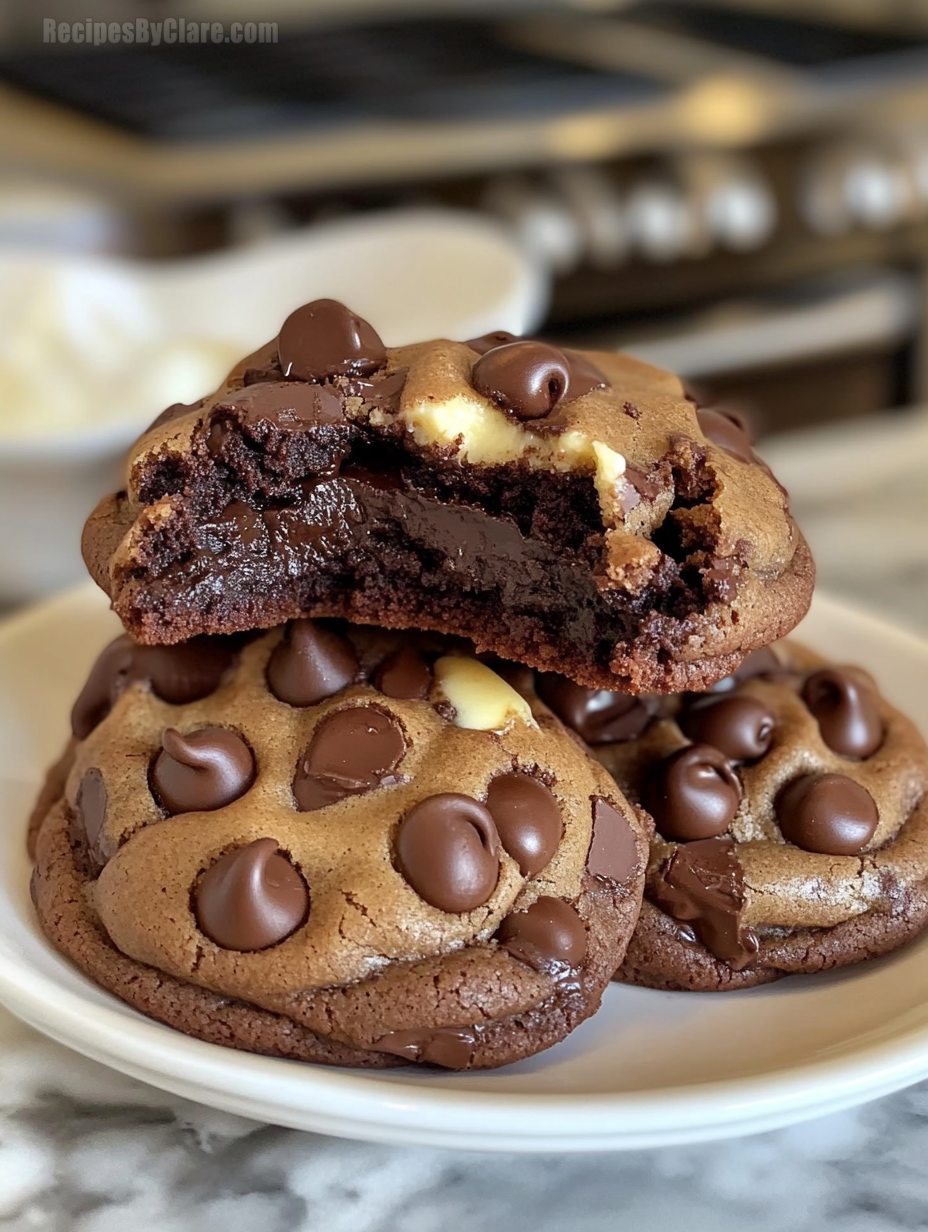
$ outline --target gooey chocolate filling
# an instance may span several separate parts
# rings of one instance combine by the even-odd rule
[[[182,628],[186,609],[247,628],[282,621],[310,609],[366,618],[394,614],[398,623],[464,624],[474,632],[498,621],[519,644],[549,643],[552,627],[561,630],[563,656],[607,667],[616,643],[645,634],[660,643],[664,621],[676,625],[714,600],[732,598],[731,567],[712,557],[712,531],[680,534],[674,515],[711,500],[715,487],[697,446],[689,444],[696,465],[664,462],[665,481],[679,494],[655,539],[667,555],[640,595],[600,590],[594,576],[603,552],[603,527],[592,475],[532,470],[520,463],[477,468],[406,451],[396,439],[349,421],[314,425],[310,431],[283,431],[273,424],[250,425],[219,409],[205,425],[195,448],[185,457],[153,462],[142,478],[140,496],[148,504],[167,494],[182,494],[177,516],[148,538],[138,566],[127,575],[136,581],[136,603]]]

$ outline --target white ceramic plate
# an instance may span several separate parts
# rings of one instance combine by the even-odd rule
[[[611,986],[599,1013],[561,1044],[542,1055],[495,1072],[460,1074],[407,1070],[368,1074],[253,1056],[199,1042],[144,1018],[87,981],[44,941],[32,913],[23,840],[26,815],[45,764],[57,753],[65,736],[68,709],[96,652],[119,628],[100,595],[86,586],[8,622],[0,636],[0,1001],[36,1028],[83,1053],[151,1084],[222,1109],[278,1124],[370,1140],[493,1150],[577,1150],[631,1148],[702,1140],[769,1129],[866,1101],[928,1076],[928,938],[866,967],[811,977],[792,977],[770,987],[727,994],[676,994]],[[800,635],[839,660],[861,662],[875,672],[888,696],[928,727],[928,644],[827,599],[818,597]]]

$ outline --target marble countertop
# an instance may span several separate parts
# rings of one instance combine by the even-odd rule
[[[902,1232],[928,1223],[928,1083],[854,1110],[773,1133],[720,1143],[610,1155],[550,1156],[480,1155],[354,1143],[260,1125],[169,1096],[101,1067],[37,1035],[0,1010],[0,1228],[17,1232],[324,1232],[524,1232],[679,1232],[783,1232]],[[763,451],[793,495],[794,510],[814,549],[821,586],[928,636],[928,414],[914,413],[779,439]]]

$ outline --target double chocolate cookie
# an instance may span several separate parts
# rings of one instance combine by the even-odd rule
[[[740,424],[719,411],[695,408],[674,376],[618,354],[576,352],[499,333],[463,343],[441,340],[388,350],[369,326],[342,305],[322,299],[294,311],[272,343],[240,363],[217,393],[195,404],[170,407],[130,451],[124,490],[100,503],[84,530],[84,558],[128,630],[142,643],[159,644],[271,626],[304,616],[335,616],[397,628],[413,627],[469,637],[478,647],[600,688],[665,691],[707,687],[733,670],[747,652],[789,632],[808,607],[814,576],[808,548],[789,514],[786,494],[754,453]]]
[[[793,642],[753,654],[734,675],[709,694],[636,698],[591,691],[554,677],[542,677],[535,683],[541,697],[585,739],[625,792],[647,809],[655,822],[642,914],[617,979],[659,988],[707,990],[746,987],[796,972],[811,972],[860,961],[887,952],[915,936],[928,922],[928,749],[914,725],[881,697],[873,680],[862,668],[832,665]]]
[[[534,720],[527,702],[495,673],[448,640],[306,621],[250,638],[208,638],[175,647],[142,647],[124,635],[104,650],[73,710],[74,738],[36,807],[33,895],[45,933],[93,980],[142,1011],[193,1036],[251,1051],[343,1065],[380,1067],[419,1061],[457,1069],[496,1066],[534,1053],[558,1041],[596,1009],[635,926],[647,862],[647,825],[553,715]]]

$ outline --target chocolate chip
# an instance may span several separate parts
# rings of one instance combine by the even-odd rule
[[[281,942],[303,924],[308,914],[310,898],[306,883],[287,857],[280,853],[275,838],[261,838],[225,854],[202,875],[194,891],[194,909],[199,929],[216,944],[224,949],[246,952],[260,951]]]
[[[108,797],[106,785],[101,770],[92,767],[84,773],[77,791],[75,809],[77,822],[83,833],[91,858],[98,867],[102,867],[106,860],[100,843],[107,815]]]
[[[375,707],[357,706],[337,711],[325,717],[315,730],[310,744],[300,762],[293,784],[293,791],[299,810],[306,812],[325,807],[346,797],[362,794],[397,781],[393,773],[405,753],[406,745],[402,730],[396,720]]]
[[[593,821],[591,842],[586,861],[587,871],[593,875],[603,877],[624,884],[629,883],[640,871],[640,857],[636,835],[626,818],[603,798],[596,798],[593,802]]]
[[[482,356],[488,351],[520,340],[519,336],[504,330],[498,330],[466,341],[465,345]]]
[[[563,836],[563,821],[557,800],[546,786],[525,774],[513,773],[495,777],[489,785],[486,803],[504,848],[518,863],[523,876],[533,876],[545,868],[553,857]]]
[[[402,368],[376,381],[357,379],[350,382],[344,386],[345,395],[351,397],[360,397],[367,406],[383,411],[394,412],[399,410],[408,372],[408,368]]]
[[[278,340],[278,350],[281,370],[285,378],[316,382],[320,382],[338,375],[365,375],[374,371],[384,364],[386,357],[384,344],[371,325],[350,311],[343,303],[330,299],[319,299],[297,309],[288,316],[281,329]]]
[[[417,1063],[427,1063],[454,1070],[466,1069],[473,1059],[479,1032],[478,1027],[444,1027],[429,1029],[406,1029],[390,1032],[379,1038],[373,1045],[374,1049],[400,1056]]]
[[[728,692],[736,688],[745,680],[757,677],[775,678],[785,676],[788,672],[772,648],[766,647],[751,651],[741,663],[734,673],[718,681],[711,689],[711,693]]]
[[[632,739],[640,735],[649,724],[657,709],[658,699],[647,696],[636,697],[625,693],[593,689],[577,684],[558,673],[538,673],[536,687],[539,696],[562,721],[574,730],[590,745],[599,745]]]
[[[790,842],[807,851],[837,856],[860,854],[871,841],[879,823],[878,807],[869,792],[854,780],[839,774],[806,774],[788,784],[780,793],[776,802],[777,819],[784,837]]]
[[[866,677],[862,678],[852,669],[834,667],[819,670],[810,675],[804,685],[802,696],[811,713],[817,720],[822,738],[831,750],[849,758],[868,758],[880,748],[884,737],[883,726],[873,689]]]
[[[720,408],[700,408],[695,412],[702,433],[709,440],[742,462],[753,463],[756,459],[748,433],[740,416]]]
[[[569,385],[568,361],[562,352],[546,344],[537,342],[515,342],[487,351],[474,366],[471,379],[474,389],[511,412],[521,420],[532,420],[546,416],[566,397]]]
[[[280,381],[253,385],[217,404],[214,410],[215,415],[234,413],[243,424],[252,429],[268,426],[288,432],[303,430],[318,425],[332,425],[345,423],[341,399],[331,389],[317,385],[307,385]]]
[[[563,401],[569,401],[580,397],[594,390],[609,387],[609,383],[605,375],[586,355],[581,352],[565,349],[564,353],[568,361],[570,380],[568,395]]]
[[[133,660],[134,641],[128,634],[124,634],[108,645],[98,657],[71,711],[71,725],[74,738],[84,740],[109,713],[116,699],[128,683],[128,672]]]
[[[718,836],[724,833],[737,813],[742,793],[739,779],[725,754],[708,744],[698,743],[679,750],[660,763],[651,774],[645,787],[645,806],[651,814],[661,835],[666,838],[685,842]]]
[[[143,679],[149,681],[153,693],[162,700],[175,705],[185,705],[208,696],[218,688],[224,675],[233,664],[237,654],[238,644],[234,638],[215,636],[199,636],[185,643],[169,646],[135,646],[129,680]]]
[[[573,400],[606,384],[604,376],[581,356],[570,356],[557,348],[541,342],[519,341],[487,350],[476,363],[472,371],[471,382],[476,391],[491,399],[521,420],[533,420],[546,416],[559,404]]]
[[[685,710],[679,720],[679,725],[686,736],[693,741],[713,746],[733,761],[755,760],[766,755],[772,743],[775,725],[774,716],[766,705],[756,698],[744,695],[730,696],[709,696],[695,699]]]
[[[337,693],[356,678],[359,667],[356,653],[348,640],[308,618],[291,622],[282,641],[278,643],[268,662],[267,683],[272,695],[284,703],[297,707],[313,705]]]
[[[410,700],[424,700],[428,696],[432,682],[432,672],[421,654],[413,646],[405,645],[393,652],[382,664],[375,675],[374,682],[379,691],[392,698]]]
[[[735,844],[729,839],[709,838],[680,845],[663,864],[649,894],[655,903],[675,920],[691,923],[699,941],[717,958],[739,971],[751,965],[759,951],[758,939],[752,930],[743,927],[741,918],[744,902],[744,884],[743,869],[737,857]]]
[[[240,797],[249,789],[255,779],[255,766],[252,752],[241,738],[225,728],[209,726],[185,735],[172,728],[165,729],[162,736],[162,750],[155,759],[151,771],[151,783],[154,794],[169,814],[213,810],[224,807]]]
[[[571,968],[577,968],[585,956],[587,945],[586,928],[575,908],[562,900],[550,897],[540,897],[527,911],[512,913],[504,919],[496,935],[498,942],[515,957],[538,970],[544,970],[561,965]]]
[[[183,705],[206,697],[217,689],[226,671],[234,664],[238,645],[233,638],[201,636],[174,646],[141,646],[125,633],[108,645],[98,658],[72,710],[71,719],[73,735],[82,741],[109,713],[121,693],[133,682],[147,681],[155,695],[170,704]]]
[[[473,798],[458,793],[442,793],[427,798],[413,808],[401,821],[396,840],[396,852],[399,871],[420,897],[439,910],[451,913],[464,913],[483,905],[493,893],[499,877],[499,838],[492,816],[486,808]]]
[[[659,496],[664,489],[664,485],[659,476],[651,474],[639,467],[627,462],[624,474],[624,478],[632,485],[636,493],[641,497],[652,500]]]

